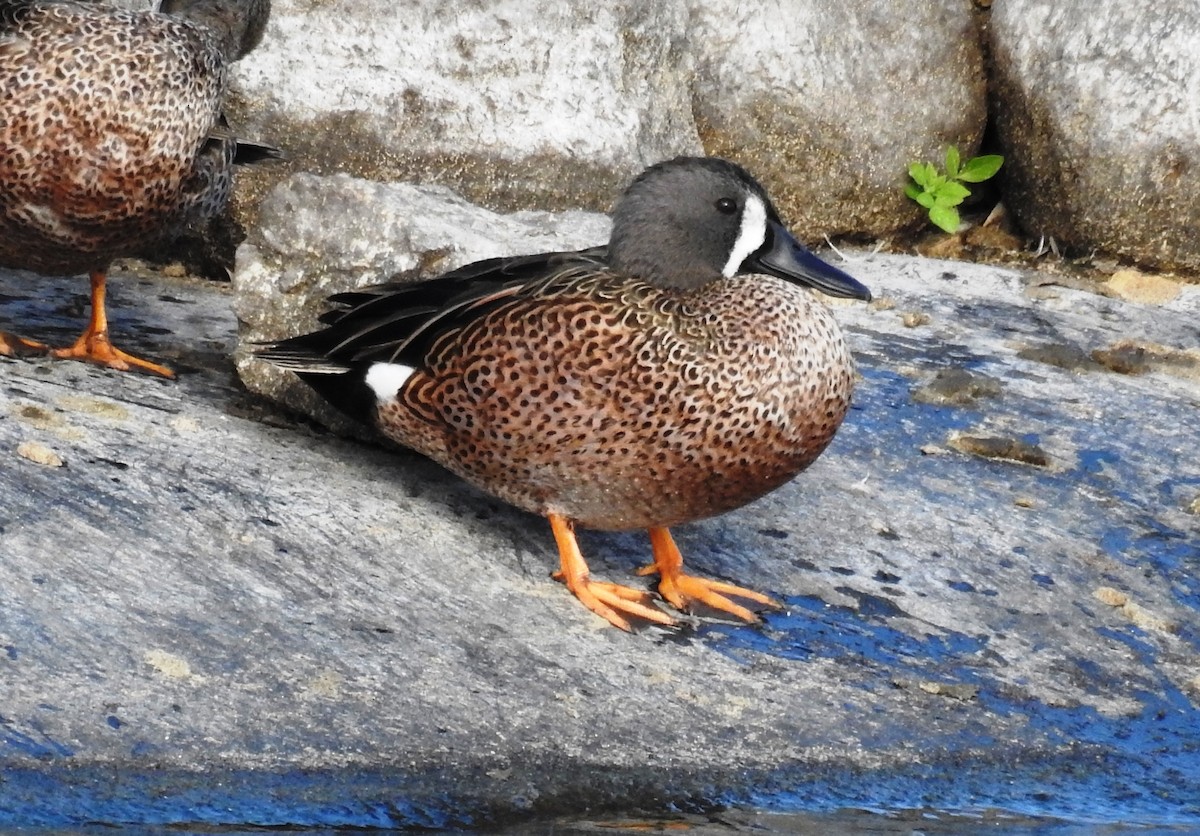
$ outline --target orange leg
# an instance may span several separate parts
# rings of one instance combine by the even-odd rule
[[[666,626],[672,626],[676,623],[670,616],[653,606],[653,597],[647,592],[611,583],[596,582],[589,579],[589,571],[580,551],[571,523],[565,517],[555,514],[547,514],[559,549],[561,570],[553,574],[555,578],[564,582],[572,593],[589,609],[622,630],[631,631],[630,623],[624,616],[629,615]]]
[[[91,286],[91,316],[87,328],[71,347],[52,350],[52,356],[61,359],[77,359],[104,365],[121,371],[138,370],[174,379],[175,375],[171,369],[133,356],[114,347],[110,341],[105,306],[106,271],[95,271],[90,274]]]
[[[692,604],[699,603],[713,609],[731,614],[748,622],[756,622],[760,620],[759,616],[731,600],[728,596],[744,598],[772,608],[782,609],[781,604],[766,595],[735,585],[685,574],[682,570],[682,556],[668,529],[663,527],[648,529],[654,556],[654,564],[639,570],[639,575],[660,574],[659,592],[671,605],[682,611],[689,611]]]
[[[16,357],[34,354],[42,354],[51,350],[45,344],[0,331],[0,356]]]

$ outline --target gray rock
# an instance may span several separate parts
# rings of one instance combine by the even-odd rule
[[[970,152],[978,145],[985,121],[985,82],[973,10],[960,0],[930,0],[893,7],[864,2],[834,7],[808,0],[773,9],[732,2],[617,3],[595,9],[551,3],[501,2],[447,13],[444,4],[429,0],[398,5],[377,0],[341,0],[320,4],[277,0],[264,43],[234,70],[233,120],[242,134],[286,147],[296,169],[328,174],[344,171],[373,179],[440,182],[493,209],[579,207],[606,211],[618,189],[644,165],[682,153],[719,152],[739,160],[773,183],[783,212],[814,238],[823,232],[889,233],[916,220],[920,211],[900,193],[907,165],[913,159],[939,156],[949,141]],[[279,170],[253,171],[244,208],[281,176]]]
[[[957,144],[968,157],[978,148],[986,120],[986,80],[974,9],[960,0],[926,0],[905,4],[796,2],[772,6],[728,0],[693,2],[689,45],[697,59],[693,109],[707,153],[739,159],[767,182],[784,215],[801,230],[830,234],[886,235],[914,222],[922,213],[902,193],[908,165],[915,160],[941,160],[946,144]]]
[[[535,203],[552,209],[587,204],[598,209],[644,162],[700,149],[690,110],[689,79],[692,65],[684,47],[688,19],[684,2],[624,3],[584,9],[553,2],[500,2],[453,9],[437,2],[392,3],[385,0],[337,0],[316,6],[297,0],[277,0],[265,41],[234,75],[243,100],[235,112],[242,129],[285,145],[299,169],[327,173],[344,171],[378,179],[441,181],[492,207],[519,208]]]
[[[1081,0],[1051,4],[1025,0],[995,4],[991,24],[995,119],[1006,155],[1005,176],[1006,203],[1027,231],[1084,250],[1100,250],[1161,267],[1195,270],[1200,267],[1200,242],[1195,233],[1195,221],[1200,205],[1200,98],[1196,93],[1200,72],[1200,8],[1182,0],[1137,0],[1099,5]]]
[[[743,510],[676,532],[692,569],[749,583],[784,598],[791,610],[760,629],[703,621],[677,637],[651,630],[629,637],[605,626],[548,577],[555,551],[545,523],[498,504],[416,456],[311,433],[240,391],[227,358],[235,343],[231,294],[217,286],[114,273],[109,307],[119,341],[182,370],[178,384],[44,360],[0,362],[0,773],[0,823],[157,822],[437,826],[589,811],[694,809],[725,802],[814,807],[994,809],[1128,821],[1181,820],[1200,806],[1194,775],[1199,709],[1196,559],[1200,520],[1187,510],[1200,480],[1200,424],[1184,419],[1200,402],[1194,355],[1200,288],[1188,286],[1167,306],[1147,306],[1037,283],[1008,269],[862,254],[845,266],[876,290],[880,304],[837,306],[864,374],[851,415],[829,451],[797,481]],[[87,284],[0,273],[0,323],[62,342],[74,335]],[[1073,344],[1086,352],[1130,337],[1160,346],[1161,363],[1142,375],[1071,371],[1018,356],[1030,344]],[[1003,383],[1002,395],[964,408],[913,403],[913,384],[951,365],[974,369]],[[1033,436],[1052,460],[1044,469],[949,452],[953,433]],[[595,575],[625,582],[649,554],[642,535],[584,535],[583,546]],[[22,443],[45,446],[65,464],[53,468],[16,453]],[[348,258],[339,269],[356,270],[356,260],[404,267],[393,252]],[[928,324],[906,328],[900,310],[926,312]],[[311,245],[309,263],[338,258]]]

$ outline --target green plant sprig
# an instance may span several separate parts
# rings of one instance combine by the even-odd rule
[[[983,155],[974,157],[960,165],[960,155],[956,146],[950,144],[945,151],[945,173],[940,173],[932,163],[913,162],[908,166],[909,181],[903,190],[907,196],[928,210],[930,221],[948,233],[954,233],[960,224],[960,216],[957,207],[972,193],[963,183],[978,183],[993,177],[1004,163],[1001,155]]]

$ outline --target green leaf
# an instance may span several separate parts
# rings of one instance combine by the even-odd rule
[[[933,223],[946,232],[952,234],[956,232],[960,221],[958,211],[951,207],[941,206],[935,206],[929,210],[929,218]]]
[[[936,172],[934,171],[932,166],[918,162],[914,162],[909,164],[908,171],[909,175],[919,186],[926,187]]]
[[[904,192],[906,196],[915,201],[919,201],[919,195],[924,193],[920,187],[911,181],[910,183],[906,184],[904,188]]]
[[[963,202],[964,199],[970,195],[971,191],[960,183],[951,181],[943,184],[933,191],[936,204],[946,206],[956,206]]]
[[[945,168],[947,175],[950,179],[957,179],[959,173],[960,157],[958,149],[955,145],[949,145],[946,150],[945,155]]]
[[[969,160],[962,168],[957,179],[967,182],[981,182],[994,176],[1003,164],[1003,157],[999,155],[982,155]]]
[[[933,194],[927,191],[921,191],[914,199],[922,206],[927,209],[932,209],[935,204],[935,199]]]

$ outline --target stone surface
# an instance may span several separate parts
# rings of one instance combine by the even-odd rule
[[[276,0],[264,43],[237,71],[234,84],[243,99],[234,106],[237,123],[254,135],[273,138],[286,147],[297,169],[328,173],[344,171],[378,179],[418,179],[446,183],[495,207],[520,208],[534,203],[549,208],[585,204],[601,210],[616,188],[648,161],[701,150],[690,112],[689,78],[691,65],[686,50],[687,8],[684,2],[607,4],[587,9],[548,0],[532,3],[514,0],[458,7],[450,14],[440,2],[391,3],[386,0],[335,0],[317,5],[299,0]]]
[[[1060,245],[1123,255],[1141,263],[1196,272],[1200,267],[1200,241],[1194,233],[1200,202],[1200,98],[1196,94],[1196,80],[1200,75],[1200,8],[1183,0],[1140,0],[1110,4],[1089,3],[1083,0],[1046,4],[1031,0],[996,3],[990,19],[994,118],[1005,153],[1005,201],[1028,233],[1055,237]]]
[[[977,147],[986,120],[983,67],[972,5],[962,0],[926,0],[901,7],[862,2],[832,8],[814,0],[771,6],[689,0],[582,7],[510,0],[446,12],[443,3],[340,0],[324,3],[276,0],[264,43],[235,69],[232,120],[242,134],[285,147],[295,170],[442,183],[493,209],[580,207],[606,211],[617,189],[646,165],[681,153],[720,152],[742,161],[775,184],[783,213],[814,239],[825,233],[885,234],[918,221],[919,209],[900,194],[908,162],[938,156],[950,141],[969,151]],[[242,194],[243,216],[287,169],[251,171]]]
[[[978,148],[987,119],[977,6],[962,0],[930,0],[902,5],[801,3],[752,6],[724,0],[612,4],[596,11],[512,0],[449,13],[430,0],[397,5],[377,0],[277,0],[264,44],[235,69],[229,116],[240,135],[287,148],[291,162],[241,172],[236,217],[252,228],[259,202],[275,183],[297,170],[445,184],[492,209],[580,207],[604,211],[628,177],[652,161],[701,150],[735,157],[772,184],[784,215],[809,241],[827,235],[886,236],[924,222],[921,211],[900,193],[909,161],[939,160],[946,145],[955,142],[967,156]],[[1200,268],[1200,245],[1191,233],[1200,195],[1195,157],[1200,143],[1200,103],[1191,91],[1200,69],[1200,11],[1178,0],[1163,4],[1146,0],[1097,8],[1075,1],[1050,7],[1021,0],[996,5],[989,15],[991,114],[1007,161],[998,185],[1024,232],[1082,252],[1099,251],[1147,265],[1194,272]]]
[[[314,432],[250,397],[233,383],[234,301],[221,287],[116,272],[110,293],[114,332],[129,346],[181,369],[177,384],[40,359],[0,363],[0,825],[105,822],[451,826],[541,815],[696,809],[723,802],[797,810],[926,808],[1068,816],[1094,822],[1198,822],[1200,518],[1188,511],[1197,494],[1200,389],[1185,348],[1196,344],[1200,289],[1188,286],[1170,303],[1152,307],[1053,284],[1053,277],[923,259],[861,254],[844,266],[876,290],[879,304],[837,306],[863,372],[855,408],[828,453],[794,483],[742,510],[676,532],[694,570],[751,583],[786,600],[790,613],[770,616],[763,630],[700,619],[686,632],[625,635],[604,626],[548,577],[555,551],[545,522],[499,505],[420,458]],[[0,272],[0,323],[62,343],[79,328],[86,285]],[[1155,346],[1141,375],[1064,368],[1022,357],[1029,348],[1069,344],[1080,356],[1128,340]],[[912,393],[941,370],[959,367],[1000,382],[1001,392],[961,407],[913,402]],[[597,576],[626,582],[649,553],[643,535],[584,535],[581,542]],[[1013,438],[1042,447],[1051,464],[1038,468],[951,451],[954,433]],[[47,468],[16,453],[23,442],[48,447],[65,465]],[[928,323],[906,327],[903,312],[925,312]]]

